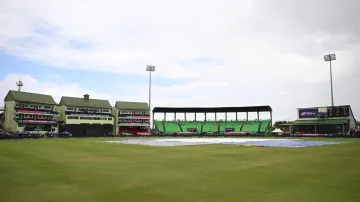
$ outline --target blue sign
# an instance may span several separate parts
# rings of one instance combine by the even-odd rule
[[[318,108],[310,108],[308,109],[299,109],[299,118],[318,118]]]

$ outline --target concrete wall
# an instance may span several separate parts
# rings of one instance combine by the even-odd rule
[[[14,110],[16,103],[15,101],[7,101],[9,102],[5,102],[5,108],[4,115],[5,113],[4,129],[12,131],[23,131],[24,128],[22,127],[17,127],[18,125],[16,121],[14,120],[15,116]]]
[[[114,119],[113,125],[114,123],[113,128],[113,135],[118,135],[119,131],[118,116],[119,111],[115,106],[112,110],[112,114]]]

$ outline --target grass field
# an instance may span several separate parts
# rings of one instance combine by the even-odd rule
[[[37,202],[43,201],[58,202],[127,201],[131,202],[144,201],[160,202],[237,201],[281,202],[314,201],[332,201],[337,202],[360,201],[360,139],[342,140],[350,143],[346,144],[301,148],[290,148],[250,147],[231,145],[208,145],[177,147],[153,147],[132,145],[110,144],[95,142],[103,139],[50,139],[46,140],[18,140],[0,141],[0,202],[26,201]]]

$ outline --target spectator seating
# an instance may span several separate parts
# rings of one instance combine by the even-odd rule
[[[219,124],[218,126],[218,122],[214,121],[204,121],[203,129],[202,132],[218,132],[219,129],[218,128]]]
[[[259,127],[260,123],[259,121],[244,121],[244,124],[242,128],[242,132],[257,132],[259,131]]]
[[[266,132],[268,128],[270,125],[270,120],[262,120],[261,122],[260,131],[258,132]]]
[[[164,128],[163,122],[158,120],[155,120],[155,125],[159,132],[164,132],[165,131]]]
[[[165,131],[168,132],[181,132],[181,129],[178,122],[176,121],[164,121],[163,124],[164,122]]]
[[[203,122],[197,121],[181,121],[180,124],[183,131],[184,132],[188,132],[189,130],[187,129],[195,128],[196,130],[196,132],[201,132],[201,127],[202,129]]]
[[[238,132],[240,131],[243,124],[243,122],[241,121],[223,121],[221,122],[220,123],[220,131],[222,131],[222,132],[226,130],[226,128],[233,128],[234,130],[234,132]]]

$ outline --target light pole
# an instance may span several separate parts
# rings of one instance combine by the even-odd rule
[[[147,65],[146,70],[147,71],[149,72],[149,110],[150,124],[151,122],[151,83],[152,85],[151,80],[151,73],[155,71],[155,66],[149,65]],[[148,130],[150,136],[151,133],[151,123]]]
[[[332,74],[332,70],[331,61],[336,60],[336,55],[334,54],[327,54],[329,55],[324,55],[324,61],[327,61],[325,62],[329,61],[330,63],[330,73],[331,89],[331,98],[332,106],[334,106],[333,93],[333,89]]]

